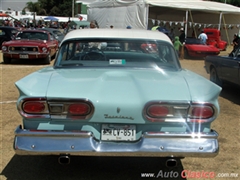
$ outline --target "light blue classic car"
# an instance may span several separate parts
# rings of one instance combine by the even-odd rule
[[[59,155],[59,163],[70,163],[70,156],[80,156],[84,155],[97,156],[145,156],[166,157],[166,166],[176,166],[177,159],[187,157],[213,157],[217,155],[219,150],[217,132],[211,129],[211,124],[217,117],[219,113],[218,98],[221,88],[207,79],[188,70],[181,68],[178,56],[169,38],[161,32],[145,30],[123,29],[85,29],[70,31],[62,41],[53,67],[46,67],[19,80],[16,84],[20,94],[17,104],[18,110],[23,120],[23,124],[16,128],[14,146],[15,152],[20,155]]]

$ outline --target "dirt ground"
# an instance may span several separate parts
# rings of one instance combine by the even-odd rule
[[[37,157],[39,156],[19,156],[14,154],[13,147],[14,130],[21,123],[21,119],[16,109],[16,101],[18,97],[18,92],[14,84],[18,80],[30,73],[46,66],[37,64],[30,62],[14,62],[10,65],[2,64],[2,54],[0,54],[0,144],[0,179],[3,180],[55,180],[87,180],[91,179],[96,180],[103,179],[107,180],[114,179],[119,180],[126,179],[154,179],[152,178],[142,177],[142,173],[150,173],[159,174],[157,179],[221,179],[225,180],[230,179],[240,179],[240,160],[239,155],[240,141],[239,137],[240,113],[240,90],[232,87],[226,87],[221,93],[219,99],[221,111],[219,117],[214,122],[212,128],[219,133],[219,139],[220,153],[214,158],[186,158],[179,161],[179,166],[168,170],[164,165],[163,158],[146,158],[114,157],[75,157],[71,158],[71,164],[67,166],[60,165],[57,161],[57,157],[51,156]],[[209,77],[204,68],[204,59],[190,59],[188,60],[182,59],[181,62],[182,67],[193,71],[208,79]],[[203,174],[198,178],[191,178],[193,173],[198,173]],[[186,178],[180,176],[184,170],[188,174]],[[204,174],[208,176],[210,174],[214,174],[214,178],[206,177],[204,178]],[[229,50],[221,53],[222,54],[228,54]]]

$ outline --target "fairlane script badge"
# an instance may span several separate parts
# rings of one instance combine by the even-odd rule
[[[117,119],[127,119],[134,120],[134,118],[130,116],[131,117],[119,115],[117,116],[113,116],[106,114],[104,114],[105,119],[106,118]]]

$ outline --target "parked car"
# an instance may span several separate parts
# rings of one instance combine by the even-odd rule
[[[28,59],[37,60],[42,59],[48,65],[55,56],[58,49],[58,41],[48,32],[41,30],[23,30],[17,34],[15,39],[7,42],[4,42],[2,45],[3,60],[5,64],[11,63],[12,58],[13,59]]]
[[[182,69],[176,51],[167,35],[154,31],[131,29],[83,29],[69,32],[62,41],[53,66],[46,67],[15,82],[20,94],[17,104],[18,111],[22,117],[22,124],[16,128],[13,148],[18,155],[58,155],[60,164],[68,164],[71,156],[85,155],[92,156],[147,156],[166,157],[166,166],[176,166],[179,158],[188,157],[215,157],[218,153],[219,148],[218,141],[218,133],[211,128],[211,124],[217,117],[219,113],[219,107],[218,98],[221,88],[205,78],[186,69]]]
[[[0,49],[2,48],[2,44],[3,42],[13,40],[18,31],[16,28],[8,26],[0,26]]]
[[[43,30],[47,31],[52,34],[55,38],[56,39],[57,39],[60,44],[63,39],[65,35],[58,29],[52,28],[41,28],[38,30]]]
[[[228,55],[222,56],[207,56],[205,60],[205,68],[207,73],[210,74],[210,80],[220,86],[222,86],[227,83],[228,84],[230,84],[240,86],[240,73],[239,75],[240,69],[239,65],[240,63],[240,46],[235,52]]]
[[[207,42],[208,45],[212,45],[218,48],[219,50],[224,51],[227,49],[227,42],[221,39],[221,31],[217,29],[211,28],[205,28],[204,31],[204,33],[206,33],[208,37]]]
[[[200,39],[192,38],[186,38],[185,44],[184,47],[184,56],[186,59],[191,57],[196,58],[203,58],[207,56],[208,55],[218,55],[220,52],[220,50],[214,46],[212,45],[208,45],[202,44],[201,40]]]
[[[64,30],[64,34],[66,34],[71,31],[77,29],[86,29],[90,28],[90,22],[88,21],[71,21],[68,25]]]

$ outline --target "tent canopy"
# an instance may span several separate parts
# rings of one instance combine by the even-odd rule
[[[240,8],[233,6],[228,4],[215,2],[211,1],[195,0],[153,0],[145,0],[146,4],[147,4],[150,6],[166,7],[170,7],[175,9],[182,10],[187,11],[185,10],[198,11],[216,13],[220,13],[220,12],[229,14],[230,13],[235,14],[239,14],[240,12]]]
[[[58,21],[59,19],[53,16],[48,16],[43,19],[45,20],[54,21]]]
[[[240,17],[240,8],[228,4],[209,1],[197,0],[106,0],[96,0],[96,1],[88,5],[88,20],[98,20],[100,25],[100,26],[107,27],[111,24],[115,27],[125,27],[130,24],[134,28],[148,28],[148,18],[153,19],[164,20],[171,21],[169,20],[181,21],[185,20],[186,14],[186,10],[190,12],[189,16],[194,15],[194,18],[190,20],[199,23],[219,24],[219,15],[224,14],[231,15],[230,22],[232,21],[236,22],[236,19],[239,19],[237,23],[239,23]]]
[[[98,7],[114,7],[129,6],[138,4],[139,5],[143,4],[151,6],[165,7],[172,8],[180,10],[189,10],[194,11],[194,10],[207,12],[216,13],[222,12],[225,13],[232,13],[236,14],[240,13],[240,8],[228,4],[210,1],[198,0],[107,0],[109,1],[103,0],[95,0],[94,2],[89,4],[90,9],[91,8]]]
[[[8,17],[8,14],[2,13],[0,13],[0,17]]]
[[[163,26],[169,28],[174,28],[175,33],[177,34],[179,28],[184,27],[186,32],[188,30],[188,35],[192,35],[192,30],[197,28],[197,35],[202,28],[208,27],[221,29],[223,35],[229,36],[226,31],[230,34],[231,38],[233,33],[238,33],[240,21],[240,8],[228,4],[209,1],[197,0],[106,0],[96,0],[96,1],[88,5],[88,21],[97,20],[100,27],[103,28],[110,28],[110,24],[117,28],[126,28],[128,25],[135,29],[137,28],[144,29],[151,29],[152,26],[161,24]],[[235,31],[237,26],[237,32]]]

